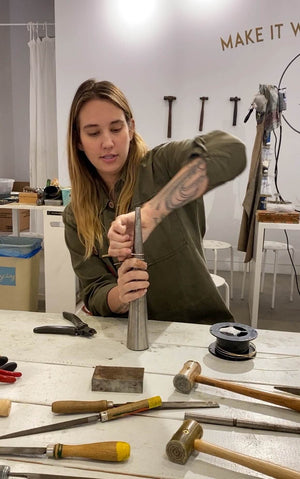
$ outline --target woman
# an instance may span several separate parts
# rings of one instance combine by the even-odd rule
[[[202,249],[202,238],[205,232],[205,219],[202,195],[208,190],[234,178],[246,167],[245,146],[236,138],[222,132],[214,132],[189,140],[164,144],[148,151],[144,142],[136,131],[133,116],[127,101],[122,92],[110,82],[87,80],[78,88],[71,106],[68,131],[68,156],[72,193],[71,203],[64,210],[65,238],[70,252],[74,270],[80,281],[82,299],[93,315],[111,316],[122,315],[128,312],[130,302],[147,293],[148,319],[202,323],[232,320],[232,316],[226,307],[214,285],[206,266]],[[130,257],[132,245],[132,229],[135,213],[128,213],[143,204],[142,217],[145,261]],[[121,260],[121,264],[117,264],[115,256]],[[111,225],[109,246],[108,233]]]

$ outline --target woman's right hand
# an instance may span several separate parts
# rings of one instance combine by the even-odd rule
[[[118,270],[118,282],[119,298],[121,302],[127,304],[145,295],[150,284],[149,281],[149,276],[147,270],[147,263],[143,260],[136,258],[132,257],[125,260],[121,265]]]

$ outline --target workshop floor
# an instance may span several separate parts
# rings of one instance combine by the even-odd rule
[[[273,275],[266,273],[264,291],[260,296],[258,329],[277,330],[296,332],[300,332],[300,297],[295,284],[294,291],[294,299],[292,303],[289,299],[290,289],[290,276],[281,274],[277,275],[277,283],[275,305],[274,309],[271,308],[272,289],[272,283]],[[248,291],[248,284],[246,280],[245,297],[244,301],[240,299],[241,293],[242,277],[243,273],[234,271],[234,292],[233,299],[230,300],[230,308],[236,322],[250,325],[250,319],[248,301],[247,297]],[[218,275],[224,277],[229,285],[230,281],[230,271],[218,271]],[[39,311],[45,311],[45,301],[39,301]]]
[[[281,274],[277,276],[277,280],[275,304],[275,309],[271,308],[273,274],[266,274],[265,279],[264,292],[260,294],[258,329],[290,331],[291,332],[300,332],[300,297],[295,284],[294,291],[294,299],[292,303],[289,299],[290,293],[290,276]],[[250,320],[247,296],[248,292],[248,284],[246,281],[245,297],[244,301],[240,299],[241,294],[242,272],[234,272],[234,285],[233,298],[230,302],[230,309],[236,321],[240,323],[250,325]],[[218,271],[219,275],[224,277],[229,284],[230,282],[230,273],[226,271]]]

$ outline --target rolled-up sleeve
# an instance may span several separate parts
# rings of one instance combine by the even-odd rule
[[[207,175],[209,179],[209,190],[218,186],[225,182],[232,180],[240,174],[246,168],[246,149],[244,144],[236,137],[221,131],[214,131],[208,134],[194,138],[194,143],[202,149],[202,156],[207,160]]]

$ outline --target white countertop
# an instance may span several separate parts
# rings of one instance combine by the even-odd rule
[[[131,351],[126,348],[127,320],[122,319],[102,318],[80,315],[82,319],[97,330],[97,334],[91,338],[33,333],[33,327],[49,324],[71,324],[59,314],[6,311],[0,313],[1,355],[8,356],[10,361],[16,361],[23,376],[13,384],[0,383],[0,398],[7,398],[13,401],[10,415],[6,418],[0,418],[1,434],[80,417],[80,415],[54,415],[49,407],[53,401],[66,399],[81,400],[109,399],[115,402],[136,401],[144,398],[160,395],[163,401],[212,400],[221,404],[219,409],[201,409],[201,413],[284,424],[299,424],[299,413],[294,411],[218,388],[199,384],[188,396],[174,390],[173,377],[188,359],[199,361],[204,376],[237,382],[272,393],[274,384],[300,386],[300,333],[258,330],[258,336],[254,342],[258,353],[253,360],[235,362],[222,360],[210,354],[207,347],[216,339],[209,333],[209,326],[201,325],[149,321],[149,349],[145,351]],[[255,477],[268,477],[233,463],[201,453],[194,453],[184,467],[170,462],[165,453],[166,444],[182,423],[184,410],[153,410],[146,413],[104,423],[96,423],[68,429],[17,438],[0,440],[0,446],[45,446],[50,443],[79,444],[101,441],[117,440],[129,442],[131,446],[131,455],[127,462],[113,463],[74,459],[64,459],[57,461],[51,459],[4,456],[0,460],[1,464],[10,465],[12,472],[46,472],[50,474],[65,474],[73,477],[134,478],[192,479],[196,477],[207,479],[237,479]],[[202,440],[300,471],[300,435],[204,424]],[[91,381],[96,365],[145,367],[143,394],[118,393],[91,391]]]

